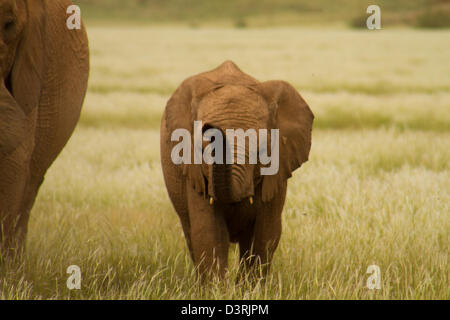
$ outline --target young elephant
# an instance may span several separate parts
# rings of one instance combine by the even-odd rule
[[[0,0],[0,73],[2,78],[0,82],[0,261],[3,256],[12,256],[23,251],[30,211],[47,170],[65,145],[72,133],[78,120],[87,86],[89,67],[89,57],[88,42],[84,28],[70,30],[67,25],[67,9],[73,3],[68,0]]]
[[[229,242],[239,242],[242,267],[246,270],[261,270],[266,273],[280,239],[282,226],[281,215],[285,200],[288,177],[308,159],[311,146],[311,133],[314,116],[307,104],[292,86],[282,81],[260,82],[242,72],[233,62],[227,61],[213,71],[200,74],[185,80],[168,101],[161,125],[161,158],[165,182],[171,200],[179,216],[192,258],[201,273],[212,271],[222,276],[226,273]],[[267,141],[279,138],[279,167],[275,174],[262,176],[263,163],[247,161],[251,158],[249,145],[231,147],[236,157],[247,160],[233,163],[226,161],[211,163],[185,162],[181,164],[173,159],[180,141],[171,135],[179,128],[195,136],[194,121],[201,121],[203,134],[213,128],[223,133],[230,129],[255,130],[267,129],[268,135]],[[271,129],[279,129],[279,137],[273,134]],[[201,141],[201,152],[205,151],[205,141]],[[193,158],[195,151],[184,159]],[[273,158],[276,149],[271,149]],[[195,142],[191,141],[193,150]]]

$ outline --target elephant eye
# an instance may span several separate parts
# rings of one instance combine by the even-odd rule
[[[202,129],[202,134],[204,135],[208,130],[213,129],[214,129],[214,127],[208,124],[205,124]]]
[[[15,19],[13,18],[9,18],[11,19],[6,20],[3,25],[3,32],[4,40],[5,42],[9,42],[15,39],[17,35],[17,24]]]
[[[12,30],[14,28],[15,24],[14,20],[12,19],[7,21],[6,21],[3,27],[3,30],[8,31]]]

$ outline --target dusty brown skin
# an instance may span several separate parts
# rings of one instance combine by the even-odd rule
[[[227,266],[229,242],[239,242],[242,271],[256,270],[266,274],[280,239],[282,227],[281,215],[285,200],[288,179],[295,170],[308,160],[311,144],[311,133],[314,116],[309,107],[296,90],[288,83],[281,81],[260,82],[244,73],[232,62],[227,61],[215,70],[197,75],[185,80],[168,101],[161,125],[161,154],[163,173],[170,198],[179,216],[192,258],[202,275],[212,271],[221,276],[225,274]],[[171,159],[171,150],[179,141],[171,142],[171,135],[174,130],[183,128],[189,130],[192,136],[194,120],[201,120],[205,129],[212,128],[220,129],[223,133],[227,129],[269,129],[280,129],[280,167],[277,175],[261,177],[259,164],[253,165],[248,164],[248,149],[235,151],[245,154],[247,160],[245,165],[205,165],[174,165]]]
[[[89,57],[88,42],[85,30],[69,30],[65,24],[69,15],[65,12],[72,2],[68,0],[0,0],[0,73],[2,77],[0,85],[0,257],[13,256],[23,251],[30,211],[47,170],[65,145],[72,133],[78,120],[86,90],[89,70]]]

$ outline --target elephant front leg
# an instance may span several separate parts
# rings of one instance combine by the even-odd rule
[[[22,203],[22,199],[26,188],[29,175],[29,170],[27,162],[28,158],[24,149],[20,148],[11,155],[1,160],[0,161],[0,255],[3,257],[20,257],[24,248],[24,242],[25,236],[20,234],[19,227],[22,219],[21,215]]]
[[[251,259],[251,263],[258,277],[266,277],[269,271],[273,256],[278,246],[281,235],[282,226],[281,221],[281,216],[277,218],[270,219],[266,218],[261,218],[262,221],[257,222],[255,233],[254,248],[254,254]]]
[[[216,274],[223,278],[227,270],[229,242],[229,235],[223,213],[201,195],[191,188],[187,186],[187,192],[189,215],[191,230],[191,243],[193,254],[194,262],[201,276],[205,279],[209,273]]]
[[[284,185],[272,201],[268,203],[263,203],[259,201],[259,207],[254,228],[254,233],[252,245],[251,256],[247,264],[247,269],[250,264],[257,277],[265,277],[269,271],[272,260],[280,240],[282,231],[282,212],[284,205],[286,193],[286,185]]]

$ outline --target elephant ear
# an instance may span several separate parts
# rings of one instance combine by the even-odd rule
[[[34,108],[38,107],[43,84],[44,62],[44,46],[45,40],[44,36],[45,20],[44,7],[36,1],[26,1],[26,8],[19,8],[19,10],[26,11],[27,21],[22,32],[22,37],[16,51],[16,56],[10,77],[12,94],[19,105],[27,116]]]
[[[273,109],[276,119],[276,125],[279,130],[280,139],[279,160],[279,170],[277,174],[270,176],[264,176],[262,188],[262,200],[266,202],[270,201],[282,187],[286,180],[290,178],[293,172],[308,160],[311,146],[311,135],[314,116],[308,105],[294,87],[288,83],[283,81],[270,81],[259,84],[259,91]]]
[[[197,120],[197,106],[199,101],[208,93],[220,87],[212,81],[202,75],[199,75],[186,79],[174,93],[169,100],[166,106],[166,127],[169,138],[175,130],[180,129],[188,130],[193,140],[194,137],[194,121]],[[191,164],[182,164],[182,170],[188,181],[190,181],[191,185],[198,193],[206,195],[207,192],[203,175],[201,165],[194,164],[194,152],[190,153],[192,154]],[[192,139],[191,144],[191,151],[195,147]],[[170,144],[176,144],[172,142]]]

